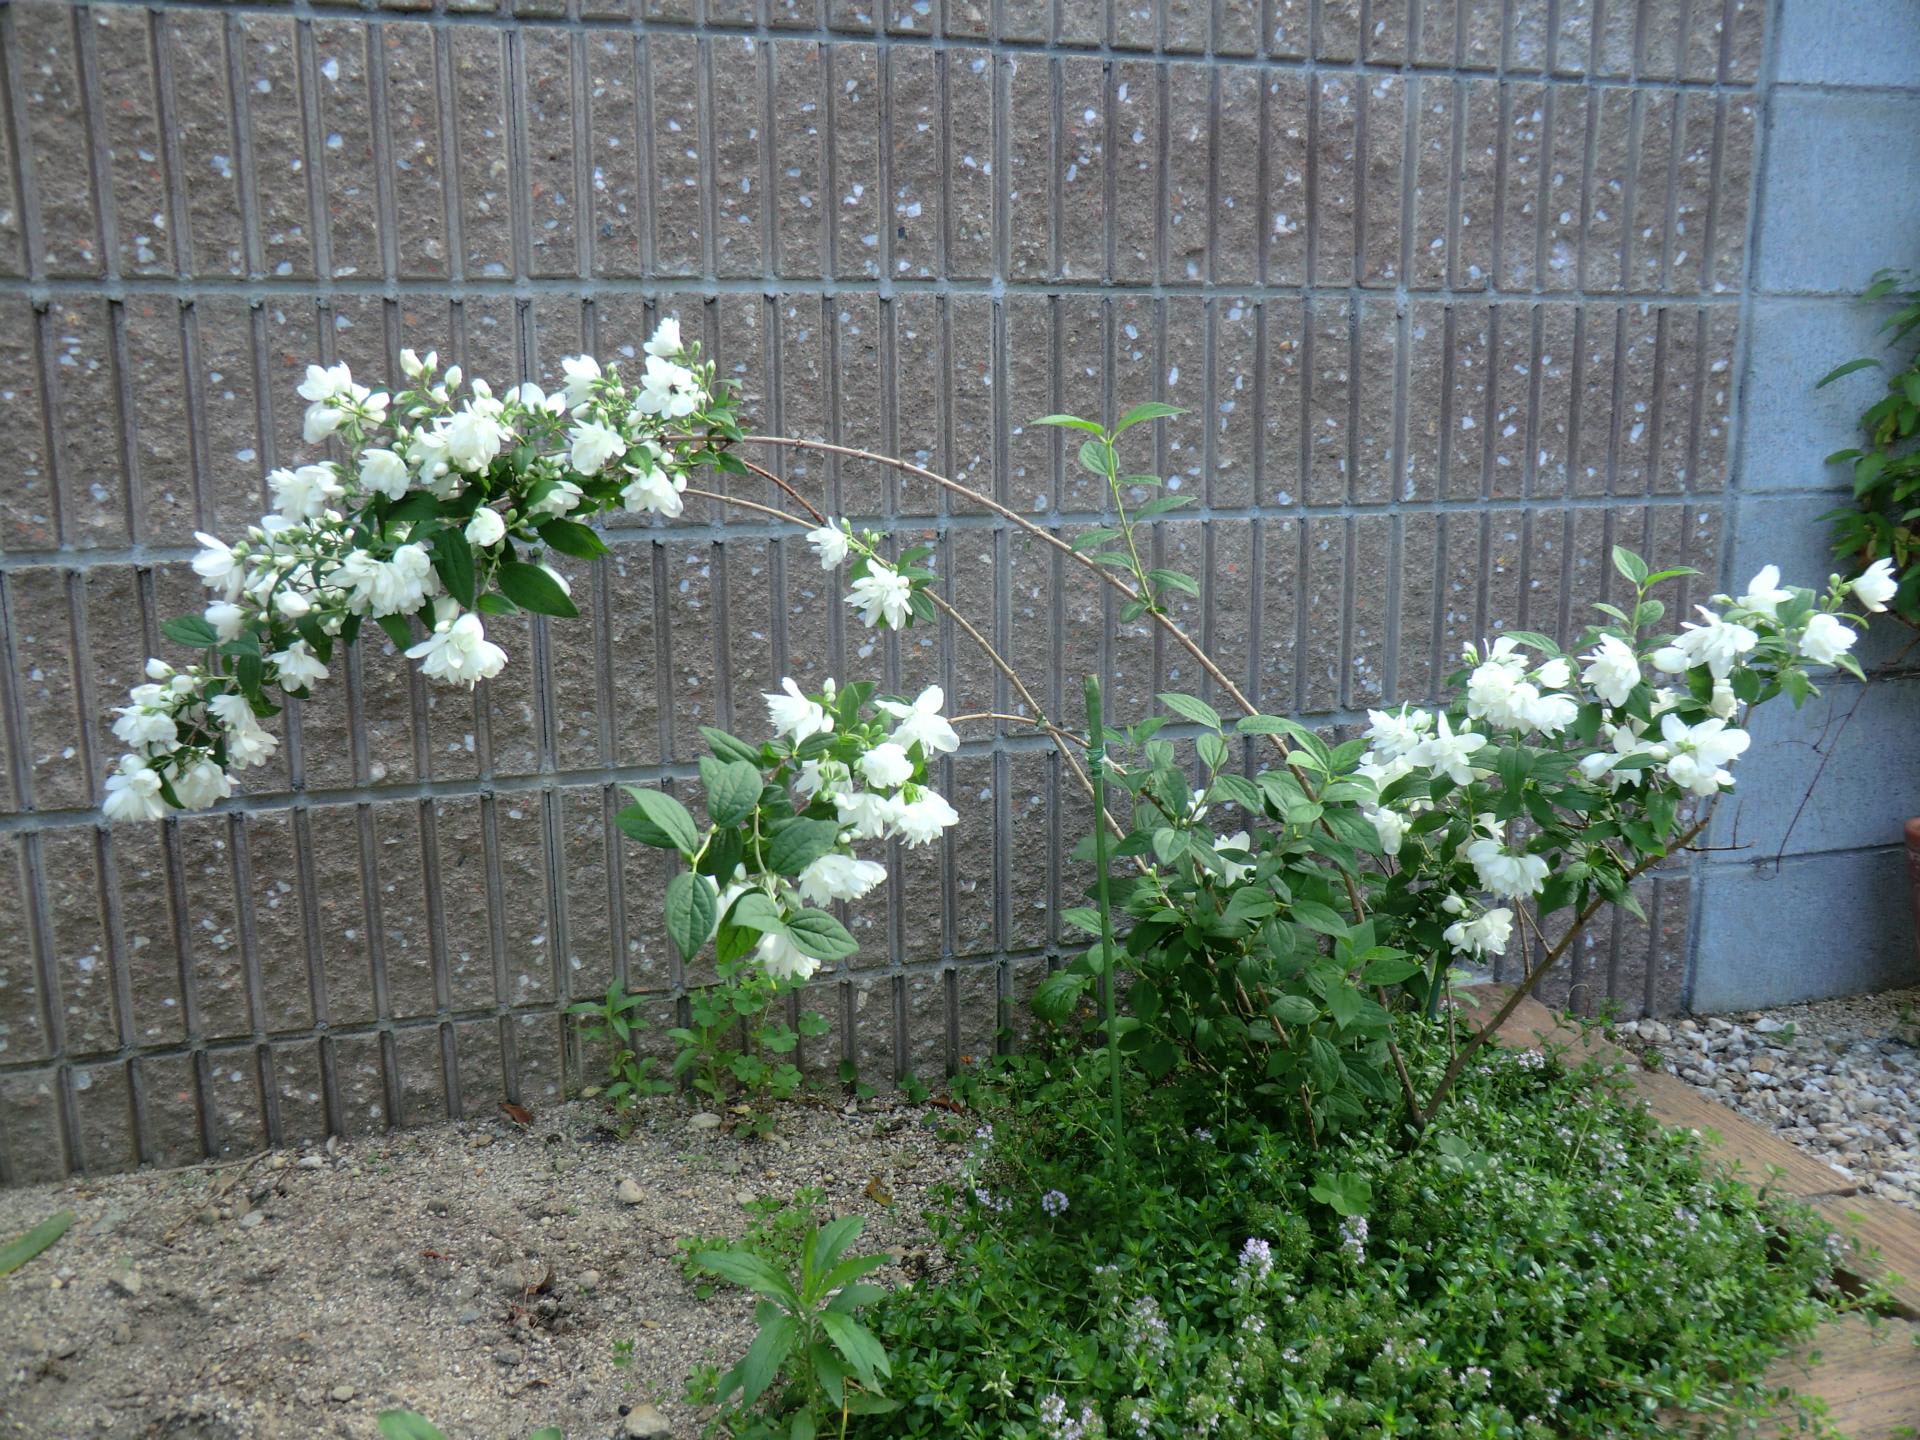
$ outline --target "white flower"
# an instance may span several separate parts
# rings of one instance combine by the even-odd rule
[[[280,683],[286,688],[292,690],[309,687],[315,681],[327,679],[330,673],[327,666],[313,652],[305,640],[295,640],[285,650],[271,653],[268,658],[277,668]]]
[[[311,611],[312,602],[308,591],[290,574],[273,592],[273,603],[275,611],[284,619],[297,620]]]
[[[448,474],[450,458],[446,437],[439,430],[424,430],[415,431],[407,446],[407,460],[423,480],[430,482]]]
[[[433,369],[437,362],[437,352],[430,352],[426,360],[422,360],[414,349],[405,346],[400,353],[399,360],[403,375],[410,380],[416,380]]]
[[[1496,840],[1483,838],[1470,843],[1464,851],[1466,858],[1474,865],[1481,888],[1501,898],[1522,898],[1540,893],[1548,872],[1548,863],[1542,856],[1510,853]]]
[[[619,433],[606,425],[591,421],[584,421],[575,425],[570,434],[570,449],[569,460],[574,470],[589,475],[598,473],[613,459],[625,453],[626,443]]]
[[[212,698],[207,708],[225,731],[228,758],[234,768],[245,768],[266,763],[277,749],[278,739],[261,728],[246,697],[235,692],[227,692]]]
[[[1572,671],[1568,660],[1556,656],[1542,665],[1534,673],[1534,680],[1542,690],[1556,690],[1564,688],[1570,682]]]
[[[801,952],[785,933],[771,932],[763,935],[756,947],[755,956],[762,969],[773,979],[797,982],[807,980],[819,969],[820,961]]]
[[[1770,564],[1763,567],[1750,581],[1747,590],[1736,602],[1739,607],[1772,618],[1776,617],[1778,605],[1792,598],[1791,591],[1779,588],[1780,569]]]
[[[782,679],[782,693],[762,693],[776,734],[788,736],[797,747],[814,734],[830,734],[834,729],[834,718],[825,708],[802,692],[791,677]]]
[[[881,788],[890,789],[903,785],[912,778],[915,769],[903,746],[889,741],[874,747],[859,759],[859,767],[868,784]]]
[[[1420,709],[1410,709],[1404,704],[1399,714],[1369,709],[1370,726],[1365,734],[1377,763],[1385,764],[1405,757],[1421,743],[1432,729],[1434,718],[1430,712]]]
[[[1428,769],[1436,776],[1444,774],[1456,785],[1470,784],[1473,777],[1467,758],[1487,744],[1487,737],[1468,730],[1462,730],[1458,736],[1453,735],[1447,716],[1442,713],[1436,717],[1437,733],[1421,741],[1406,758]]]
[[[1502,907],[1488,910],[1474,919],[1457,921],[1445,930],[1443,939],[1459,953],[1469,955],[1504,955],[1510,938],[1512,927],[1512,911]]]
[[[670,473],[656,465],[650,464],[643,467],[626,466],[633,478],[622,488],[621,495],[624,506],[632,512],[647,511],[674,518],[682,514],[684,509],[682,494],[687,486],[684,476]]]
[[[552,483],[551,487],[536,501],[528,506],[528,515],[536,517],[562,517],[578,507],[583,497],[583,490],[572,481],[560,480]]]
[[[490,465],[500,453],[509,432],[499,419],[501,408],[500,402],[483,396],[475,399],[445,422],[441,434],[449,461],[460,469],[478,471]],[[475,381],[475,391],[479,391],[481,382]]]
[[[381,562],[365,551],[351,551],[327,578],[329,584],[347,591],[348,609],[376,617],[392,614],[408,614],[419,609],[429,595],[437,592],[438,584],[427,550],[419,544],[411,543],[399,547],[389,561]]]
[[[942,796],[931,790],[922,790],[919,798],[900,806],[892,819],[895,831],[911,848],[936,840],[945,829],[957,823],[959,816]]]
[[[804,760],[795,781],[795,787],[807,804],[817,796],[832,799],[843,793],[850,793],[852,788],[851,771],[842,761],[830,760]]]
[[[487,506],[483,506],[475,511],[464,530],[465,537],[473,547],[484,549],[499,543],[506,533],[506,524],[499,512]]]
[[[889,566],[877,561],[869,563],[868,573],[853,583],[852,592],[845,597],[846,602],[857,610],[863,623],[870,628],[882,622],[890,629],[899,630],[905,626],[911,614],[912,587],[910,581]]]
[[[911,704],[885,699],[875,701],[875,708],[898,721],[889,738],[903,748],[919,744],[925,757],[931,758],[935,753],[952,753],[958,749],[960,739],[952,726],[940,713],[944,703],[944,691],[936,685],[924,689]]]
[[[405,461],[391,449],[371,448],[362,453],[359,464],[359,477],[361,485],[366,491],[396,500],[402,497],[409,486],[410,478]]]
[[[1557,736],[1578,718],[1579,703],[1571,696],[1560,694],[1541,695],[1536,691],[1525,698],[1523,716],[1524,724],[1550,737]],[[1534,687],[1527,685],[1520,688],[1531,691]]]
[[[1804,657],[1818,664],[1833,664],[1852,647],[1857,638],[1855,632],[1836,616],[1825,612],[1815,612],[1808,617],[1804,629],[1797,642],[1798,651]]]
[[[268,479],[277,512],[290,520],[318,518],[346,493],[331,464],[311,464],[292,469],[280,468],[270,472]]]
[[[1227,858],[1223,852],[1232,851],[1252,854],[1253,846],[1249,833],[1243,830],[1217,840],[1214,848],[1219,860],[1219,871],[1221,883],[1230,887],[1240,884],[1255,867],[1251,862],[1241,862]]]
[[[158,657],[149,657],[145,664],[144,672],[150,681],[164,681],[170,679],[175,673],[174,669],[169,663]]]
[[[238,599],[244,579],[244,564],[224,541],[204,532],[196,532],[195,538],[202,547],[191,562],[194,571],[208,588],[221,592],[228,601]]]
[[[1383,853],[1388,856],[1398,856],[1405,836],[1413,822],[1411,817],[1385,807],[1363,810],[1363,816],[1373,827],[1381,845]]]
[[[1699,796],[1710,796],[1733,784],[1733,777],[1725,767],[1747,750],[1751,742],[1747,732],[1727,728],[1725,720],[1715,717],[1690,727],[1676,715],[1670,713],[1662,717],[1661,733],[1671,751],[1671,758],[1666,761],[1666,773],[1673,782]]]
[[[818,554],[821,569],[827,571],[834,570],[844,563],[850,551],[850,543],[847,533],[836,525],[829,523],[808,532],[805,538]]]
[[[1687,623],[1671,648],[1686,656],[1686,669],[1705,664],[1715,679],[1726,679],[1739,658],[1753,649],[1758,639],[1756,632],[1749,628],[1726,620],[1702,605],[1697,610],[1703,618],[1704,624]],[[1664,649],[1653,656],[1657,667],[1668,669],[1661,663]]]
[[[1588,780],[1597,782],[1606,777],[1609,789],[1618,789],[1621,784],[1637,785],[1643,773],[1641,769],[1619,770],[1615,768],[1623,758],[1637,754],[1649,754],[1657,761],[1665,761],[1670,753],[1665,745],[1644,739],[1634,726],[1623,725],[1612,728],[1611,751],[1598,751],[1584,756],[1579,763],[1580,770]]]
[[[1588,662],[1580,677],[1609,706],[1622,706],[1642,679],[1638,658],[1632,648],[1616,636],[1606,635],[1601,638],[1595,649],[1582,658]]]
[[[174,793],[184,809],[201,810],[231,795],[234,787],[233,778],[209,756],[202,756],[176,774],[172,783]]]
[[[480,680],[492,678],[504,668],[507,658],[504,651],[485,638],[484,629],[479,617],[472,613],[457,613],[457,607],[448,599],[439,604],[439,615],[431,636],[405,651],[408,658],[419,660],[424,674],[450,684],[463,683],[470,689]]]
[[[203,617],[214,630],[222,642],[236,638],[244,628],[247,612],[227,599],[211,603],[205,611]]]
[[[311,402],[318,402],[342,396],[352,399],[355,387],[349,366],[342,361],[330,367],[308,364],[305,380],[297,388],[297,394]]]
[[[566,379],[565,391],[567,403],[570,408],[577,409],[587,404],[591,399],[593,386],[602,376],[602,371],[596,359],[590,355],[584,354],[561,359],[561,367]]]
[[[642,347],[647,355],[664,359],[670,359],[680,353],[683,347],[681,328],[677,317],[670,316],[660,319],[653,335]]]
[[[830,853],[817,859],[804,868],[797,879],[797,890],[808,903],[823,907],[833,902],[858,900],[885,881],[887,873],[884,865],[836,853]]]
[[[167,815],[171,808],[160,794],[161,776],[138,756],[129,754],[122,758],[118,771],[107,778],[103,810],[109,820],[121,821],[159,819]]]
[[[677,419],[691,414],[698,408],[701,396],[698,378],[690,369],[656,355],[649,355],[634,408],[642,414],[659,416],[664,419]]]
[[[169,747],[177,740],[177,726],[171,711],[136,704],[117,709],[118,718],[111,727],[115,736],[130,746]]]
[[[897,798],[869,792],[843,792],[832,795],[846,836],[853,839],[874,839],[886,835],[904,808],[904,802]]]
[[[1459,895],[1450,893],[1441,902],[1440,907],[1445,913],[1458,916],[1464,914],[1468,908],[1466,900]]]
[[[344,412],[337,407],[321,402],[317,402],[308,406],[303,417],[303,439],[310,444],[317,444],[326,439],[338,430],[345,418]]]
[[[1732,719],[1738,708],[1738,699],[1729,681],[1715,681],[1708,708],[1713,716],[1725,720]]]
[[[1849,588],[1867,611],[1874,613],[1884,612],[1898,591],[1899,582],[1894,578],[1892,560],[1886,556],[1874,562],[1852,581]]]

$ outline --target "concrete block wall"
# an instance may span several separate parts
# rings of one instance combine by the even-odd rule
[[[1383,702],[1428,697],[1466,640],[1510,625],[1568,633],[1609,589],[1613,542],[1724,574],[1732,506],[1806,505],[1809,485],[1737,481],[1738,446],[1776,461],[1738,387],[1806,258],[1761,225],[1825,226],[1830,213],[1761,184],[1755,160],[1786,39],[1796,36],[1810,106],[1852,58],[1792,0],[1784,29],[1754,0],[1281,0],[1105,4],[1087,0],[451,0],[0,5],[0,445],[12,460],[0,504],[0,1182],[196,1157],[553,1099],[587,1070],[557,1014],[617,976],[652,993],[662,1028],[690,982],[660,933],[658,858],[618,839],[619,784],[689,785],[699,723],[754,729],[780,676],[870,675],[899,690],[939,680],[962,709],[1011,709],[1003,681],[950,631],[870,643],[789,529],[699,503],[677,524],[614,526],[610,559],[574,571],[585,620],[509,628],[510,669],[471,697],[428,688],[376,637],[314,703],[288,709],[280,758],[222,810],[160,826],[101,827],[100,780],[117,750],[104,722],[170,615],[196,605],[191,533],[236,530],[265,508],[265,469],[302,455],[295,383],[316,356],[391,377],[400,347],[433,348],[492,380],[555,379],[562,354],[630,355],[658,315],[675,312],[741,385],[756,425],[911,455],[1068,534],[1101,520],[1102,496],[1033,416],[1162,398],[1191,408],[1136,455],[1199,503],[1157,527],[1156,551],[1207,580],[1209,600],[1185,616],[1264,707],[1338,725]],[[941,781],[964,820],[944,848],[892,856],[896,883],[853,921],[863,951],[819,986],[835,1028],[806,1058],[882,1081],[980,1055],[1071,941],[1055,918],[1084,880],[1066,856],[1085,816],[1045,745],[978,727]],[[1080,676],[1099,670],[1122,716],[1201,680],[1078,575],[1001,523],[885,471],[770,454],[766,462],[840,512],[935,546],[947,587],[1071,719]],[[1737,871],[1648,880],[1645,923],[1625,916],[1575,957],[1573,999],[1668,1011],[1686,1001],[1699,893],[1735,906]]]
[[[1849,497],[1849,472],[1821,465],[1824,455],[1856,442],[1858,415],[1885,391],[1879,371],[1861,371],[1815,393],[1813,387],[1833,366],[1858,355],[1887,354],[1878,328],[1890,308],[1861,306],[1854,298],[1881,267],[1920,269],[1920,4],[1912,0],[1854,0],[1838,5],[1791,2],[1783,8],[1763,79],[1765,107],[1733,479],[1728,495],[1729,577],[1736,583],[1772,559],[1796,574],[1819,576],[1833,568],[1819,517]],[[1698,925],[1690,999],[1700,1009],[1745,1008],[1920,980],[1901,839],[1905,818],[1920,813],[1920,667],[1905,650],[1911,634],[1884,623],[1859,648],[1873,678],[1866,687],[1841,677],[1802,713],[1764,713],[1735,798],[1716,820],[1714,851],[1697,870]]]

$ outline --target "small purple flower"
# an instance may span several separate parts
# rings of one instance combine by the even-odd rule
[[[1065,1213],[1069,1206],[1068,1196],[1055,1188],[1046,1192],[1041,1199],[1041,1207],[1048,1216],[1056,1218]]]
[[[1352,1217],[1341,1221],[1341,1248],[1347,1251],[1354,1263],[1361,1264],[1366,1260],[1366,1243],[1369,1231],[1365,1217]]]
[[[994,1195],[984,1187],[975,1187],[972,1193],[977,1204],[984,1210],[996,1213],[1006,1213],[1011,1207],[1010,1202]]]
[[[1256,1283],[1267,1279],[1273,1269],[1270,1243],[1258,1237],[1251,1237],[1245,1242],[1239,1257],[1239,1265],[1250,1274]]]

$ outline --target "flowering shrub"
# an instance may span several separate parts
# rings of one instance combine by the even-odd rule
[[[681,513],[687,473],[698,465],[741,468],[724,447],[739,434],[729,394],[670,318],[648,340],[641,382],[633,387],[586,355],[565,361],[566,387],[549,395],[532,383],[504,390],[403,350],[408,389],[390,395],[357,383],[345,364],[310,366],[301,386],[307,443],[335,442],[339,457],[272,471],[267,478],[277,508],[235,543],[201,532],[193,567],[213,597],[202,615],[168,620],[162,634],[203,657],[181,668],[155,658],[113,727],[130,749],[106,783],[105,814],[112,820],[158,819],[180,810],[201,810],[233,793],[235,772],[267,762],[278,742],[259,722],[279,711],[279,696],[304,697],[329,676],[336,647],[352,643],[370,618],[432,679],[468,687],[501,671],[509,657],[486,636],[484,617],[525,611],[554,616],[577,616],[564,579],[541,559],[547,551],[592,558],[606,547],[583,519],[613,508],[672,517]]]
[[[132,748],[106,786],[109,818],[154,818],[215,803],[277,743],[259,721],[326,678],[333,655],[370,617],[436,681],[471,686],[509,662],[484,631],[488,614],[576,612],[545,551],[592,557],[605,548],[582,518],[614,507],[677,516],[693,469],[746,473],[739,445],[796,446],[882,463],[983,506],[1091,570],[1121,594],[1123,619],[1145,619],[1186,650],[1241,717],[1230,722],[1205,698],[1166,693],[1166,715],[1077,740],[1045,713],[1015,669],[939,592],[923,546],[890,557],[885,536],[825,516],[770,471],[807,517],[719,493],[710,497],[796,524],[866,626],[897,630],[947,614],[1008,679],[1025,713],[971,717],[1030,725],[1053,737],[1091,795],[1118,784],[1132,801],[1109,867],[1098,896],[1130,923],[1123,943],[1104,940],[1100,909],[1069,911],[1095,943],[1041,989],[1037,1009],[1060,1019],[1117,963],[1131,969],[1130,1013],[1105,1025],[1149,1073],[1224,1076],[1315,1130],[1398,1094],[1416,1126],[1426,1121],[1492,1026],[1470,1040],[1431,1097],[1416,1095],[1387,1019],[1397,996],[1433,1012],[1454,963],[1476,964],[1524,945],[1529,989],[1606,902],[1633,907],[1632,880],[1695,833],[1749,740],[1740,722],[1752,704],[1810,693],[1809,666],[1857,668],[1847,599],[1884,607],[1886,582],[1875,569],[1821,593],[1783,586],[1773,566],[1666,634],[1657,588],[1694,572],[1649,568],[1626,550],[1613,557],[1634,594],[1563,654],[1548,636],[1514,632],[1469,649],[1446,708],[1373,712],[1367,734],[1336,745],[1290,718],[1263,715],[1169,613],[1168,596],[1201,592],[1194,577],[1146,563],[1137,527],[1186,503],[1152,476],[1122,474],[1127,433],[1178,411],[1157,403],[1134,407],[1112,427],[1064,414],[1038,422],[1080,434],[1078,462],[1107,486],[1116,523],[1068,543],[978,492],[917,465],[832,444],[742,434],[727,387],[669,319],[651,337],[637,386],[585,355],[564,361],[565,389],[494,389],[406,353],[408,388],[390,396],[356,383],[344,366],[308,370],[306,437],[336,444],[338,458],[271,473],[278,509],[233,546],[207,535],[194,565],[214,597],[204,613],[163,627],[203,659],[179,670],[156,658],[114,727]],[[886,874],[855,848],[871,842],[931,843],[959,816],[926,782],[926,763],[959,745],[940,690],[880,699],[863,683],[805,693],[790,678],[766,698],[774,738],[758,745],[706,728],[704,828],[667,792],[636,787],[621,828],[683,862],[663,894],[669,938],[688,961],[712,941],[721,985],[697,999],[675,1068],[717,1098],[729,1083],[784,1094],[795,1082],[792,1030],[766,1019],[775,993],[856,948],[828,906],[863,898]],[[1233,742],[1259,736],[1271,764],[1248,778]],[[745,1018],[754,1043],[742,1054],[727,1039]]]

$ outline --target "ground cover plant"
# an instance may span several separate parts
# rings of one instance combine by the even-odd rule
[[[1148,402],[1111,422],[1048,415],[1106,489],[1113,523],[1068,542],[978,491],[913,463],[823,442],[743,433],[728,388],[670,320],[650,339],[638,385],[584,356],[566,361],[564,389],[494,388],[404,352],[405,390],[377,393],[337,366],[309,370],[307,436],[334,457],[269,476],[279,508],[235,545],[206,535],[194,566],[214,596],[204,613],[162,627],[198,657],[178,667],[156,657],[114,726],[131,748],[105,786],[110,820],[155,820],[218,803],[278,742],[260,722],[311,691],[370,619],[435,681],[471,686],[509,664],[483,616],[576,613],[547,551],[592,558],[606,547],[581,518],[616,507],[672,519],[694,495],[791,527],[870,631],[934,622],[987,654],[1016,708],[952,714],[939,687],[893,697],[862,681],[770,689],[764,739],[702,728],[703,820],[665,788],[631,786],[622,832],[675,858],[659,901],[670,940],[689,967],[711,947],[713,981],[680,994],[671,1076],[713,1103],[744,1104],[755,1130],[803,1078],[789,1056],[813,1019],[787,1024],[786,998],[857,948],[837,913],[887,881],[883,847],[935,844],[960,817],[931,781],[969,724],[1046,736],[1091,800],[1089,903],[1064,916],[1089,942],[1040,988],[1034,1009],[1085,1047],[1064,1053],[1039,1113],[1013,1106],[1017,1145],[983,1128],[978,1178],[941,1226],[960,1290],[885,1301],[873,1332],[850,1314],[878,1299],[814,1251],[852,1240],[832,1227],[802,1239],[797,1282],[752,1248],[700,1262],[763,1297],[762,1342],[713,1387],[723,1429],[806,1437],[827,1423],[1083,1440],[1101,1434],[1618,1434],[1667,1408],[1723,1417],[1752,1408],[1759,1362],[1816,1316],[1821,1247],[1804,1220],[1771,1218],[1605,1094],[1490,1049],[1497,1027],[1610,904],[1635,910],[1634,881],[1697,836],[1750,742],[1744,720],[1756,704],[1805,700],[1824,666],[1852,672],[1858,612],[1885,609],[1899,584],[1884,565],[1807,590],[1765,566],[1737,596],[1617,547],[1614,596],[1566,649],[1551,635],[1507,631],[1467,647],[1437,706],[1371,712],[1365,733],[1341,738],[1261,710],[1174,616],[1199,579],[1155,564],[1140,528],[1187,503],[1121,458],[1172,407]],[[1090,680],[1085,720],[1049,714],[917,547],[820,509],[784,477],[743,457],[757,446],[877,464],[988,510],[1117,592],[1118,613],[1193,659],[1203,693],[1162,693],[1159,713],[1108,726]],[[610,1051],[609,1098],[624,1102],[660,1083],[639,1058],[632,998],[618,989],[577,1013]],[[1447,997],[1461,970],[1514,952],[1524,978],[1486,1023],[1462,1030]]]
[[[1385,1113],[1348,1127],[1337,1147],[1279,1133],[1229,1098],[1143,1085],[1128,1091],[1128,1122],[1118,1155],[1105,1152],[1104,1077],[1073,1054],[1007,1067],[1003,1083],[985,1087],[968,1180],[932,1220],[948,1264],[936,1283],[901,1288],[876,1307],[872,1323],[892,1355],[899,1414],[858,1434],[1039,1437],[1151,1436],[1448,1437],[1730,1434],[1773,1402],[1761,1375],[1782,1347],[1848,1302],[1826,1287],[1832,1259],[1824,1226],[1800,1205],[1773,1202],[1705,1166],[1694,1138],[1659,1127],[1618,1083],[1532,1052],[1492,1049],[1466,1069],[1443,1119],[1411,1143]],[[1409,1066],[1429,1080],[1445,1067],[1445,1042],[1407,1025]]]

